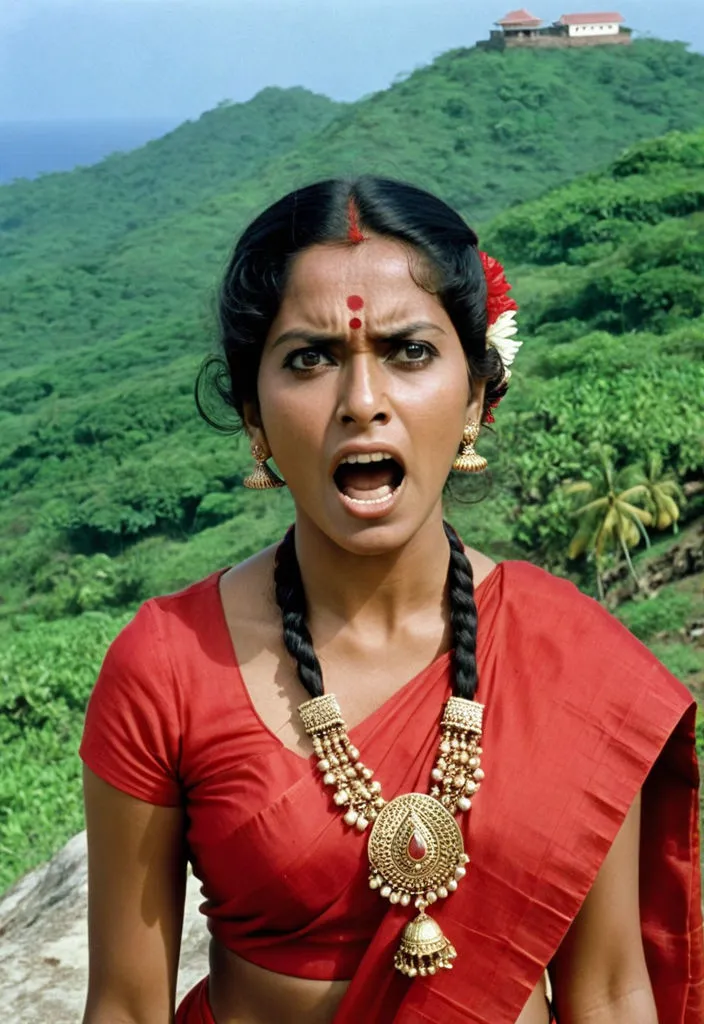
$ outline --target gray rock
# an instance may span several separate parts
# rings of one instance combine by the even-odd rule
[[[88,972],[87,937],[87,872],[86,837],[84,831],[71,840],[52,860],[27,874],[0,898],[0,1020],[14,1024],[80,1024],[83,1014]],[[178,987],[178,998],[208,972],[208,934],[203,916],[197,911],[202,898],[198,881],[189,872]]]

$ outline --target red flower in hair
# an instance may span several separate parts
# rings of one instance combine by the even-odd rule
[[[492,411],[494,409],[500,404],[501,398],[499,397],[490,402],[486,411],[483,417],[483,423],[491,424],[495,422],[495,418]]]
[[[479,252],[487,284],[487,310],[489,326],[494,324],[500,315],[509,310],[518,310],[517,303],[507,295],[512,286],[506,280],[504,268],[500,262],[484,252]]]
[[[518,329],[515,320],[518,307],[516,302],[508,296],[511,286],[506,279],[504,269],[500,262],[484,252],[479,252],[487,284],[487,324],[486,345],[496,349],[501,357],[505,372],[503,391],[511,374],[510,367],[522,343],[514,337]],[[486,423],[495,422],[492,410],[498,406],[503,395],[490,402],[482,420]]]

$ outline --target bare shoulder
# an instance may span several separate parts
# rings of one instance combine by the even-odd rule
[[[474,583],[475,587],[479,585],[492,571],[496,566],[496,562],[488,556],[472,548],[465,546],[465,552],[472,566]]]

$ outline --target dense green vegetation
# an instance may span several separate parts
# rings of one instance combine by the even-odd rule
[[[0,646],[0,748],[4,751],[0,763],[0,892],[28,866],[49,858],[59,845],[82,828],[81,766],[76,754],[79,745],[85,706],[106,647],[122,623],[98,612],[62,622],[60,629],[46,623]]]
[[[579,50],[489,52],[476,49],[452,51],[389,90],[341,108],[299,90],[286,97],[284,118],[271,115],[281,101],[281,92],[267,91],[262,100],[217,110],[140,151],[140,155],[119,156],[72,176],[59,175],[0,189],[0,268],[4,286],[0,297],[0,331],[8,366],[35,365],[39,351],[47,361],[100,336],[103,344],[178,314],[190,323],[206,314],[205,296],[238,229],[260,208],[298,183],[329,175],[369,171],[409,179],[440,193],[476,224],[613,159],[628,143],[698,126],[704,85],[704,58],[677,44],[647,40],[617,52],[608,47]]]
[[[35,270],[37,260],[61,257],[74,264],[78,253],[86,259],[108,242],[123,238],[163,217],[180,212],[232,188],[238,182],[258,173],[262,165],[299,145],[305,137],[322,130],[344,105],[301,88],[283,89],[273,87],[263,90],[247,103],[221,105],[136,151],[115,154],[99,163],[68,174],[53,173],[32,181],[20,181],[0,190],[0,222],[4,243],[0,256],[0,266],[28,264]]]
[[[697,396],[704,393],[704,140],[700,110],[704,91],[704,58],[674,44],[644,41],[627,48],[533,52],[454,51],[385,92],[345,107],[300,90],[267,90],[248,104],[222,107],[133,154],[116,156],[95,167],[0,189],[0,743],[9,753],[0,764],[0,887],[81,827],[76,748],[84,705],[104,647],[135,603],[245,557],[279,535],[293,513],[287,493],[251,494],[239,486],[250,462],[242,439],[217,436],[196,417],[192,396],[193,378],[214,332],[209,299],[237,229],[269,200],[295,184],[329,173],[372,171],[413,179],[451,200],[471,222],[483,222],[482,245],[508,263],[519,303],[522,347],[509,394],[479,446],[492,467],[490,501],[480,506],[451,501],[449,516],[474,545],[498,558],[529,558],[570,577],[593,594],[595,582],[590,556],[570,560],[567,551],[576,526],[562,483],[594,474],[596,442],[610,451],[615,472],[654,458],[683,485],[701,479],[704,431]],[[695,596],[676,588],[623,607],[625,622],[685,681],[702,683],[702,657],[670,624],[702,614]],[[701,497],[683,505],[680,524],[685,531],[702,513]],[[655,514],[646,531],[660,538]],[[606,568],[620,555],[605,552]]]

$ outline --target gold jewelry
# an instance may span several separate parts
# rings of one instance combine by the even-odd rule
[[[404,929],[394,960],[395,968],[409,977],[432,975],[439,969],[451,967],[457,953],[434,920],[426,914],[427,907],[456,890],[469,861],[454,814],[469,811],[473,797],[485,776],[480,765],[483,704],[453,696],[446,703],[441,724],[441,740],[431,778],[430,794],[405,793],[387,803],[382,796],[380,783],[372,778],[374,773],[359,760],[359,751],[351,744],[337,698],[331,693],[304,702],[298,709],[305,730],[311,737],[323,783],[334,788],[333,801],[343,811],[343,822],[363,833],[373,823],[368,845],[369,886],[393,904],[408,906],[413,898],[418,914]]]
[[[243,484],[246,488],[258,490],[281,488],[285,486],[285,482],[267,465],[267,461],[270,456],[266,449],[253,441],[251,445],[251,453],[257,464],[254,470],[243,480]]]
[[[452,466],[454,471],[467,473],[476,473],[484,471],[488,464],[486,459],[475,451],[474,445],[479,435],[480,429],[479,424],[474,421],[469,421],[465,427],[460,448]]]

